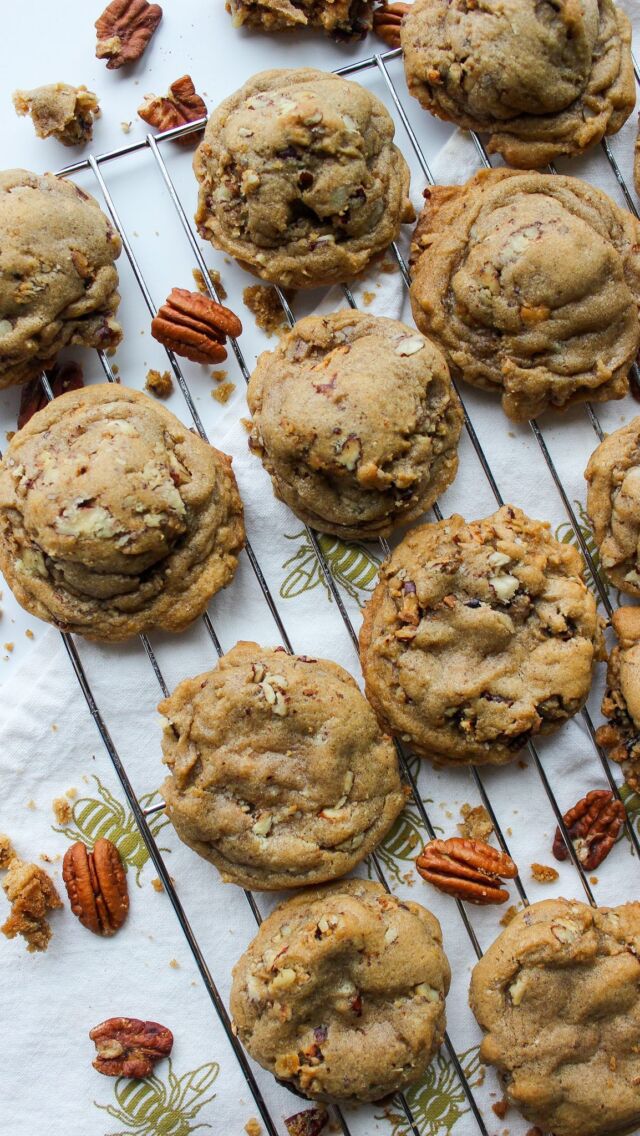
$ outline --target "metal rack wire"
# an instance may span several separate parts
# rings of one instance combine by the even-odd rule
[[[226,1008],[150,828],[147,816],[163,807],[142,808],[93,693],[72,635],[63,634],[64,644],[82,692],[131,809],[156,870],[168,896],[210,998],[237,1059],[269,1136],[278,1136],[278,1131],[252,1067],[236,1037]],[[202,129],[204,120],[76,162],[58,172],[66,176],[90,170],[123,243],[124,250],[150,315],[155,316],[157,308],[120,218],[101,167],[145,149],[151,154],[212,299],[220,300],[193,229],[160,150],[165,143]],[[387,65],[402,53],[397,50],[378,54],[336,70],[344,77],[372,70],[381,77],[428,185],[435,184],[427,159],[413,129]],[[529,423],[591,573],[608,616],[612,613],[610,602],[538,423]],[[562,815],[541,758],[533,742],[528,749],[588,901],[595,905],[593,891],[563,823]],[[357,635],[342,594],[323,553],[316,533],[307,527],[307,534],[326,584],[336,604],[346,632],[357,653]],[[284,647],[291,652],[294,648],[251,543],[246,544],[251,568]],[[481,1109],[448,1035],[444,1043],[480,1136],[489,1136]],[[502,495],[463,400],[465,428],[497,505],[502,504]],[[398,745],[399,759],[426,834],[433,839],[435,829],[402,746]],[[167,348],[167,357],[198,434],[206,439],[204,427],[177,357]],[[492,821],[501,849],[509,850],[479,770],[471,768],[470,775]],[[621,799],[608,759],[596,744],[593,724],[586,707],[582,714],[609,788]],[[631,210],[637,215],[637,208],[606,140],[601,146]],[[465,903],[456,900],[458,911],[476,957],[481,957],[482,951]],[[169,692],[156,656],[146,635],[140,638],[163,696]],[[397,1099],[413,1136],[420,1136],[420,1130],[407,1098],[401,1094]],[[218,658],[224,652],[211,619],[206,613],[202,621]],[[251,374],[238,342],[230,342],[242,376],[247,382]],[[372,854],[371,867],[385,888],[390,889],[378,856]],[[397,244],[392,249],[405,284],[409,284],[408,270]],[[599,439],[603,436],[599,421],[591,405],[585,410]],[[277,289],[286,318],[291,325],[296,320],[284,294]],[[640,858],[640,842],[632,823],[627,819],[627,832]],[[481,164],[491,165],[480,138],[473,136]],[[108,381],[115,381],[108,358],[99,351],[101,364]],[[254,895],[244,892],[258,924],[262,917]],[[347,1120],[338,1108],[335,1114],[345,1136],[350,1136]],[[514,883],[523,904],[530,902],[519,876]],[[352,292],[346,285],[343,290],[347,305],[357,306]],[[53,395],[45,375],[41,383],[48,399]],[[379,542],[385,557],[391,551],[385,540]],[[439,520],[442,515],[436,503],[433,511]]]

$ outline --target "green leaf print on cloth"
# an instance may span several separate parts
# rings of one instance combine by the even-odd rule
[[[573,499],[574,512],[578,520],[579,528],[604,591],[608,596],[610,589],[609,584],[601,568],[599,551],[596,545],[589,517],[580,501]],[[584,556],[580,543],[571,521],[564,521],[555,531],[555,538],[563,543],[570,544],[580,552],[585,562],[585,578],[588,586],[599,601],[598,587],[588,560]]]
[[[470,1111],[470,1106],[453,1064],[445,1051],[441,1050],[434,1059],[423,1081],[406,1092],[406,1097],[417,1126],[420,1136],[454,1136],[454,1129],[460,1119]],[[472,1087],[480,1083],[482,1076],[479,1057],[479,1047],[475,1046],[459,1055],[459,1060],[466,1078]],[[392,1136],[411,1136],[406,1117],[390,1111],[385,1117],[393,1125]]]
[[[358,604],[364,602],[361,593],[371,593],[376,585],[380,560],[365,545],[358,543],[347,543],[326,534],[318,534],[318,542],[332,576]],[[280,598],[291,599],[322,585],[330,602],[332,597],[324,577],[322,569],[305,529],[284,537],[288,540],[300,542],[298,548],[282,565],[283,570],[288,570],[280,589]]]
[[[72,841],[80,840],[92,849],[99,838],[107,838],[115,844],[126,867],[135,870],[137,883],[140,887],[140,873],[150,857],[132,813],[100,782],[96,775],[91,775],[97,786],[99,798],[83,797],[74,802],[72,808],[72,822],[66,826],[52,826],[53,830],[64,834]],[[149,827],[154,837],[170,822],[164,813],[155,813],[148,819]],[[159,794],[155,791],[140,797],[141,808],[149,807],[156,797],[160,801]],[[169,851],[163,847],[160,851]]]
[[[187,1136],[197,1130],[212,1127],[209,1123],[191,1123],[204,1106],[215,1098],[215,1093],[205,1098],[205,1094],[218,1076],[220,1066],[214,1062],[205,1064],[179,1078],[174,1073],[170,1058],[166,1083],[154,1075],[142,1080],[131,1080],[120,1076],[115,1082],[114,1089],[117,1105],[104,1105],[94,1101],[96,1107],[105,1111],[125,1128],[116,1132],[109,1132],[104,1136]]]

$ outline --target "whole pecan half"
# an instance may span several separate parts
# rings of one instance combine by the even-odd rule
[[[96,934],[109,937],[119,930],[125,921],[129,907],[128,888],[124,869],[117,847],[106,838],[99,838],[90,852],[82,842],[75,842],[66,852],[63,861],[62,873],[72,911],[86,928]]]
[[[391,48],[397,48],[401,47],[400,30],[402,22],[412,4],[400,2],[394,3],[384,3],[373,12],[373,29],[376,35],[384,41]]]
[[[457,898],[478,904],[497,904],[505,902],[510,894],[501,886],[504,879],[514,879],[518,873],[516,865],[507,854],[492,847],[483,841],[454,837],[446,840],[435,840],[428,842],[416,860],[416,869],[422,877],[438,889]]]
[[[146,122],[161,132],[205,118],[207,114],[206,104],[196,91],[190,75],[184,75],[170,85],[167,96],[146,95],[143,103],[138,109],[137,113]],[[189,146],[198,140],[201,131],[196,131],[174,140],[177,144]]]
[[[120,1017],[106,1020],[91,1030],[89,1036],[95,1043],[97,1056],[92,1063],[97,1071],[108,1076],[121,1076],[138,1079],[146,1078],[152,1073],[156,1063],[171,1053],[173,1042],[172,1031],[156,1022]]]
[[[112,0],[101,15],[95,22],[97,37],[96,58],[107,58],[107,69],[116,69],[141,57],[162,18],[162,8],[157,4],[151,4],[144,0]]]
[[[624,806],[621,801],[615,799],[611,790],[592,790],[563,816],[563,821],[574,846],[579,861],[586,870],[591,871],[600,865],[608,855],[619,834],[626,817]],[[558,861],[567,860],[568,852],[560,828],[557,826],[553,843],[553,854]]]
[[[199,363],[217,363],[226,359],[227,353],[224,346],[227,336],[235,338],[242,332],[242,324],[236,315],[229,309],[198,293],[175,287],[152,322],[151,333],[154,338],[177,354]]]
[[[54,398],[65,392],[82,388],[84,384],[82,368],[76,362],[69,362],[61,365],[56,364],[52,369],[45,372],[51,386]],[[39,379],[33,379],[22,387],[17,425],[20,430],[38,410],[42,410],[49,400],[45,394]]]

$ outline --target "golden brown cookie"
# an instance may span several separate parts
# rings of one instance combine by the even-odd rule
[[[631,54],[631,26],[628,17],[610,0],[558,0],[542,3],[517,0],[414,0],[402,25],[401,35],[408,89],[429,112],[465,128],[490,134],[488,150],[501,153],[510,165],[529,169],[543,166],[561,155],[577,155],[621,128],[635,106],[635,87]]]
[[[33,614],[60,628],[100,640],[120,640],[155,627],[179,632],[204,610],[212,596],[232,580],[244,539],[242,507],[229,457],[191,433],[174,415],[141,392],[106,383],[63,394],[33,416],[12,439],[0,467],[0,568],[20,604]]]
[[[599,551],[601,567],[613,585],[619,590],[635,597],[640,597],[640,416],[605,438],[590,457],[585,473],[588,484],[587,509],[593,528],[594,538]]]
[[[398,525],[413,520],[426,511],[453,480],[458,468],[457,449],[463,415],[442,353],[425,337],[398,321],[348,310],[329,315],[303,318],[282,339],[274,351],[262,353],[248,387],[248,403],[254,419],[249,444],[271,475],[274,491],[306,524],[346,539],[365,539],[388,534]]]
[[[245,268],[277,285],[300,288],[346,281],[364,269],[374,255],[387,247],[398,235],[401,223],[414,219],[409,197],[409,168],[393,141],[394,124],[383,104],[365,88],[329,73],[302,68],[260,72],[220,105],[209,117],[204,139],[195,155],[194,168],[200,187],[196,219],[200,233],[216,247],[236,257]]]
[[[372,0],[227,0],[226,8],[231,14],[235,26],[257,27],[268,32],[320,28],[337,40],[361,39],[370,30],[372,22]]]
[[[583,706],[589,691],[594,663],[601,655],[602,639],[595,599],[584,583],[582,558],[575,549],[552,538],[547,523],[529,519],[521,510],[507,504],[489,518],[468,523],[460,516],[412,529],[381,568],[379,583],[365,609],[359,644],[367,694],[382,727],[410,742],[415,751],[439,764],[501,764],[511,761],[532,736],[551,733]]]
[[[478,173],[464,186],[437,187],[427,191],[427,201],[414,235],[411,295],[414,317],[421,330],[443,347],[453,375],[483,389],[500,393],[504,412],[516,422],[535,417],[547,408],[562,409],[578,401],[622,398],[628,390],[628,373],[640,345],[638,306],[640,298],[640,222],[600,191],[575,178],[500,169]]]
[[[640,792],[640,607],[625,606],[615,611],[611,621],[618,641],[611,651],[607,669],[607,683],[602,705],[602,713],[610,721],[596,731],[597,742],[608,751],[609,757],[622,765],[626,782],[636,792]]]
[[[592,908],[580,902],[552,899],[532,904],[513,919],[474,968],[470,990],[470,1005],[485,1034],[480,1050],[480,1059],[496,1067],[508,1101],[519,1109],[529,1121],[555,1136],[606,1136],[610,1133],[635,1130],[640,1121],[640,996],[640,903],[629,903],[616,908]]]
[[[171,773],[162,788],[167,811],[181,839],[218,868],[224,880],[263,890],[306,886],[334,879],[352,870],[379,843],[401,811],[405,798],[399,776],[396,752],[390,738],[380,732],[373,713],[353,678],[335,663],[263,648],[254,643],[241,642],[222,658],[216,669],[183,682],[158,707],[165,720],[162,753]]]
[[[328,887],[305,891],[280,906],[265,920],[253,942],[234,968],[230,1007],[239,1036],[253,1058],[291,1088],[315,1100],[375,1101],[422,1078],[443,1039],[445,1024],[445,997],[449,989],[450,969],[443,950],[440,924],[422,905],[389,895],[377,881],[349,880]]]
[[[22,170],[0,171],[0,388],[28,381],[53,364],[58,352],[69,344],[103,348],[118,344],[122,332],[114,317],[119,303],[117,272],[114,263],[121,251],[121,241],[95,200],[73,183],[50,174],[38,175]]]

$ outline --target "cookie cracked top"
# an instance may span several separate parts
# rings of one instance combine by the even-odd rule
[[[640,597],[640,416],[608,435],[591,456],[584,475],[588,483],[587,510],[593,526],[594,538],[600,554],[600,564],[612,584],[621,591],[636,597]]]
[[[457,446],[462,424],[462,413],[443,354],[425,337],[398,321],[347,310],[324,317],[308,317],[283,336],[275,350],[261,354],[248,388],[248,402],[254,419],[249,445],[261,458],[271,477],[275,493],[304,521],[315,528],[349,540],[386,535],[397,525],[419,517],[450,484],[458,470]]]
[[[52,365],[59,351],[68,344],[105,348],[118,344],[122,332],[114,317],[119,303],[117,271],[114,264],[121,252],[121,241],[95,200],[72,182],[50,174],[38,175],[22,170],[0,171],[0,388],[24,383]]]
[[[473,969],[470,991],[471,1008],[486,1034],[481,1045],[480,1059],[497,1067],[507,1098],[532,1122],[555,1136],[604,1136],[609,1133],[634,1130],[640,1122],[640,998],[640,903],[629,903],[616,908],[593,908],[575,901],[553,899],[535,903],[517,915]]]
[[[588,694],[595,660],[601,657],[602,637],[595,599],[584,583],[582,558],[576,550],[551,538],[548,524],[528,518],[521,510],[507,504],[487,519],[468,523],[460,516],[411,530],[381,569],[379,584],[365,608],[359,645],[367,695],[383,727],[411,742],[415,751],[439,764],[502,764],[512,760],[532,736],[551,733],[583,706]]]
[[[561,409],[577,401],[621,398],[628,391],[628,373],[640,344],[640,222],[597,189],[575,178],[501,169],[478,173],[466,185],[430,189],[413,241],[412,307],[417,325],[443,348],[453,374],[478,387],[500,393],[504,412],[516,422],[537,416],[546,408]]]
[[[488,150],[501,153],[510,165],[523,168],[541,167],[562,155],[576,155],[621,128],[636,104],[631,51],[631,22],[611,0],[547,0],[535,4],[528,0],[415,0],[402,24],[401,35],[408,89],[429,112],[467,129],[490,133]]]
[[[373,713],[352,677],[336,663],[263,648],[254,643],[241,642],[222,658],[216,669],[185,681],[158,707],[165,720],[163,752],[170,774],[162,789],[169,816],[182,840],[217,867],[226,881],[264,890],[298,887],[333,879],[350,871],[379,843],[403,807],[405,798],[399,777],[397,758],[391,739],[379,730]]]
[[[310,69],[264,71],[255,76],[219,106],[209,118],[204,139],[194,157],[194,168],[200,187],[196,220],[201,234],[263,279],[285,286],[308,287],[345,281],[363,269],[374,254],[386,248],[398,235],[401,222],[414,219],[409,197],[409,169],[393,141],[394,123],[382,103],[363,87],[328,73]]]
[[[155,626],[178,632],[203,611],[212,595],[232,579],[244,538],[241,503],[231,468],[231,459],[191,433],[173,414],[137,391],[106,383],[63,394],[41,410],[13,437],[0,467],[0,566],[18,601],[30,612],[60,628],[102,640],[119,640]]]
[[[253,1058],[292,1088],[313,1099],[375,1101],[423,1077],[445,1034],[445,1000],[451,976],[437,919],[421,905],[387,894],[379,883],[356,879],[301,893],[278,907],[263,923],[255,939],[234,968],[230,1005],[239,1036]]]

